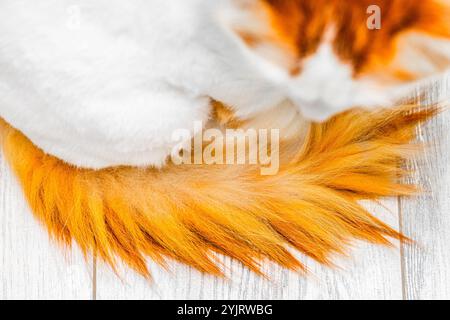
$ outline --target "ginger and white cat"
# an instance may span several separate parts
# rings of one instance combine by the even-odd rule
[[[207,121],[210,114],[210,102],[215,100],[227,105],[241,118],[250,118],[288,101],[309,119],[320,121],[348,108],[390,106],[419,80],[443,71],[449,66],[450,46],[449,1],[375,0],[344,1],[340,0],[38,0],[0,0],[0,116],[23,133],[44,151],[74,165],[95,169],[120,165],[162,165],[177,142],[172,140],[173,130],[191,127],[195,120]],[[369,30],[367,23],[369,5],[378,5],[381,10],[381,30]]]

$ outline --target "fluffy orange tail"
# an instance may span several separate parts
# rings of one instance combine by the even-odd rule
[[[212,165],[182,166],[169,165],[162,170],[123,167],[97,171],[77,169],[43,153],[18,131],[3,123],[2,130],[4,151],[20,181],[33,212],[45,225],[56,240],[68,245],[75,241],[86,254],[94,252],[114,268],[118,257],[144,276],[150,276],[145,261],[148,256],[164,266],[167,258],[172,258],[211,274],[223,275],[215,253],[227,254],[256,272],[260,272],[260,260],[268,259],[290,269],[303,270],[303,265],[287,250],[292,247],[322,263],[329,264],[331,254],[344,252],[347,244],[354,238],[378,244],[389,245],[389,238],[403,239],[402,235],[374,217],[359,204],[358,200],[410,194],[415,188],[397,182],[403,173],[399,165],[414,135],[417,124],[435,114],[435,110],[420,110],[413,107],[404,107],[393,110],[369,111],[350,111],[323,124],[311,125],[305,139],[294,139],[281,146],[281,170],[276,176],[261,176],[258,168],[250,166],[220,166]]]

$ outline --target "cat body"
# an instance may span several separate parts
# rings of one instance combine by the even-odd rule
[[[354,239],[388,246],[392,238],[406,242],[407,238],[370,214],[360,201],[414,194],[415,187],[401,183],[406,172],[399,164],[409,153],[420,124],[437,114],[437,106],[424,109],[413,104],[394,107],[396,101],[419,82],[448,69],[450,54],[449,1],[427,0],[39,0],[0,0],[0,118],[0,134],[4,157],[19,180],[31,210],[55,240],[67,247],[76,243],[87,258],[93,255],[116,269],[119,259],[145,277],[150,277],[148,258],[165,267],[172,259],[213,275],[225,274],[217,254],[226,254],[260,275],[263,261],[269,260],[291,270],[307,270],[291,248],[320,263],[331,266],[334,255],[343,254]],[[193,122],[210,120],[208,126],[221,133],[232,127],[243,131],[250,128],[281,129],[279,148],[270,146],[270,154],[279,156],[279,169],[275,175],[262,175],[259,166],[244,162],[240,165],[209,164],[182,165],[166,160],[176,142],[171,140],[174,130],[193,128]],[[377,10],[381,11],[379,30],[373,22]],[[193,148],[193,158],[201,159],[203,151]]]
[[[171,140],[172,131],[182,128],[191,128],[194,121],[206,121],[209,116],[209,105],[211,97],[232,105],[244,115],[272,106],[282,101],[282,93],[274,88],[244,57],[235,41],[229,37],[214,18],[214,5],[209,1],[190,0],[114,1],[76,1],[78,7],[72,5],[73,1],[40,0],[36,1],[1,1],[0,6],[0,70],[0,115],[22,131],[47,152],[78,166],[97,168],[116,165],[161,165],[176,142]],[[79,25],[70,25],[74,8],[79,8]]]
[[[355,106],[370,107],[388,105],[395,101],[389,90],[381,91],[383,80],[367,77],[355,78],[354,61],[341,59],[333,42],[339,36],[344,39],[347,33],[339,35],[341,29],[333,17],[326,18],[327,5],[312,1],[204,0],[94,0],[41,0],[37,1],[1,0],[0,8],[0,116],[22,132],[44,151],[77,166],[96,169],[120,165],[162,166],[178,141],[172,139],[173,130],[191,128],[194,121],[208,121],[211,110],[211,101],[216,100],[230,107],[238,118],[246,119],[265,112],[287,101],[307,118],[321,121],[339,112]],[[366,28],[366,1],[357,1],[361,6],[352,9],[361,17],[356,28]],[[297,30],[311,30],[310,22],[321,26],[311,34],[299,32],[307,38],[317,39],[313,45],[301,43]],[[327,6],[338,7],[340,2],[335,0]],[[296,17],[303,12],[307,20]],[[289,29],[281,25],[290,21]]]

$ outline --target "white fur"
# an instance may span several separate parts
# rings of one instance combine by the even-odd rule
[[[399,53],[395,60],[393,61],[393,65],[399,69],[408,70],[413,76],[422,78],[435,75],[447,67],[450,63],[450,41],[447,39],[442,39],[431,37],[429,35],[412,32],[403,36],[398,43]]]
[[[47,152],[78,166],[96,168],[118,165],[161,165],[176,142],[171,141],[173,130],[180,128],[191,128],[194,121],[208,119],[210,97],[219,100],[240,111],[240,116],[247,116],[275,105],[283,100],[283,92],[271,84],[245,55],[242,46],[220,22],[220,7],[228,4],[226,0],[41,0],[37,1],[19,0],[1,0],[0,8],[0,115],[23,132],[37,145]],[[79,24],[71,20],[78,7],[81,13]]]
[[[301,74],[288,80],[287,86],[291,89],[287,96],[302,110],[304,116],[315,121],[323,121],[336,114],[352,107],[372,108],[377,107],[391,107],[410,94],[419,84],[437,79],[450,65],[450,41],[446,39],[433,38],[426,35],[406,35],[402,36],[403,41],[399,44],[398,55],[392,63],[393,67],[409,71],[419,79],[415,81],[405,83],[384,81],[382,75],[378,77],[373,75],[354,77],[352,66],[343,62],[336,54],[331,44],[333,40],[333,35],[331,31],[319,47],[315,54],[303,61]],[[389,66],[385,66],[387,74]]]
[[[326,40],[319,48],[315,54],[304,61],[302,71],[299,76],[295,77],[289,84],[290,92],[290,96],[297,105],[301,106],[304,115],[309,118],[318,121],[323,121],[336,114],[353,106],[380,106],[389,102],[388,98],[380,94],[375,85],[354,79],[352,66],[343,63],[336,56],[330,43]]]
[[[335,58],[330,46],[325,42],[316,55],[306,60],[301,76],[293,78],[284,70],[247,48],[232,30],[232,25],[236,20],[236,1],[252,1],[245,0],[0,0],[0,116],[27,135],[34,143],[45,151],[77,166],[93,168],[101,168],[119,165],[162,165],[178,141],[172,141],[172,134],[176,129],[191,128],[196,120],[208,120],[211,98],[220,101],[233,108],[238,116],[245,118],[259,114],[288,100],[293,101],[308,118],[322,120],[340,111],[356,105],[373,106],[387,101],[371,83],[352,80],[350,68]]]

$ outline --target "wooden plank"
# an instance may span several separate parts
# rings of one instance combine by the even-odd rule
[[[408,199],[400,199],[401,227],[405,234],[416,240],[417,244],[412,246],[402,245],[402,259],[404,283],[404,294],[406,299],[450,299],[450,293],[450,157],[450,112],[446,111],[440,116],[418,129],[419,140],[426,143],[428,147],[425,153],[421,156],[416,157],[406,166],[415,172],[408,181],[420,185],[426,190],[422,195]],[[450,101],[450,76],[445,80],[427,89],[428,94],[423,101],[424,104],[445,101],[448,105]]]
[[[152,282],[146,281],[129,270],[121,269],[121,280],[105,266],[100,264],[97,269],[97,299],[260,299],[402,299],[402,290],[399,248],[390,249],[364,244],[358,244],[347,259],[338,259],[336,262],[340,269],[328,269],[307,260],[307,265],[311,272],[308,277],[287,271],[273,265],[268,265],[264,268],[271,277],[270,281],[261,278],[250,272],[238,263],[228,258],[223,259],[229,275],[229,280],[225,280],[203,275],[187,267],[177,264],[172,265],[171,272],[167,272],[150,263],[154,278]],[[397,199],[383,201],[385,208],[375,205],[368,205],[370,210],[377,211],[377,215],[394,227],[398,228]]]
[[[92,267],[87,265],[84,260],[76,250],[65,255],[63,250],[50,242],[45,230],[39,224],[32,215],[26,203],[19,186],[3,158],[0,158],[0,171],[1,175],[0,184],[0,299],[90,299],[92,295]]]

